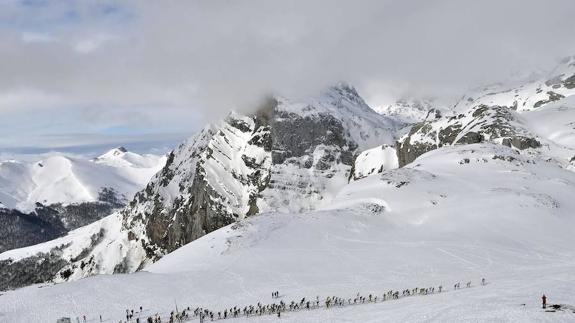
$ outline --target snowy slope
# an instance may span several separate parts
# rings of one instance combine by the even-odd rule
[[[471,94],[464,95],[454,106],[454,110],[459,111],[465,111],[471,107],[483,104],[489,106],[493,105],[504,106],[520,112],[533,110],[568,96],[575,94],[575,56],[564,58],[557,67],[539,79],[522,82],[515,84],[498,84],[485,87]]]
[[[481,322],[566,322],[575,320],[575,312],[545,313],[538,305],[540,295],[546,292],[551,303],[573,304],[572,291],[575,287],[574,214],[575,174],[535,156],[525,156],[510,148],[494,144],[475,144],[442,148],[420,156],[416,163],[352,182],[342,190],[330,207],[302,214],[267,213],[245,219],[208,234],[171,253],[142,272],[127,275],[97,276],[73,282],[40,288],[32,286],[0,295],[1,319],[8,322],[52,322],[60,316],[86,316],[93,322],[101,313],[106,320],[115,322],[125,317],[125,309],[143,307],[142,318],[159,312],[165,321],[174,307],[203,306],[218,311],[231,306],[278,302],[270,297],[271,291],[279,290],[283,301],[332,296],[352,298],[358,293],[380,295],[389,290],[443,285],[448,292],[426,296],[408,297],[382,303],[351,306],[341,308],[283,313],[281,321],[292,322],[470,321]],[[279,321],[276,316],[233,319],[234,323]],[[453,283],[472,281],[473,288],[452,291]],[[488,286],[479,286],[480,277],[488,278]],[[101,222],[114,222],[113,216]]]
[[[571,96],[554,103],[547,105],[537,110],[521,114],[528,124],[530,129],[541,137],[546,139],[564,148],[575,149],[575,96]]]
[[[151,154],[145,154],[143,155],[128,151],[125,147],[119,147],[110,150],[102,155],[97,157],[92,160],[96,163],[116,167],[139,168],[153,168],[157,169],[159,166],[163,166],[164,156],[159,156]]]
[[[44,204],[63,203],[63,204],[76,203],[96,200],[102,188],[112,188],[117,192],[129,199],[138,190],[142,188],[149,180],[165,163],[165,157],[150,155],[140,155],[126,151],[122,148],[112,150],[103,155],[92,160],[62,155],[53,155],[33,163],[13,161],[6,161],[0,162],[0,200],[7,208],[17,208],[23,210],[32,210],[37,202]]]
[[[363,151],[355,160],[352,175],[351,177],[355,180],[379,173],[383,172],[385,170],[394,169],[399,167],[399,165],[395,147],[384,145]]]

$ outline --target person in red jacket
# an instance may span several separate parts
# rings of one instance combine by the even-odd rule
[[[542,308],[544,309],[546,308],[547,300],[547,296],[546,298],[545,294],[543,294],[542,299]]]

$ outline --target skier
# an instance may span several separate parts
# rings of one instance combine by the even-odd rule
[[[482,285],[486,285],[486,283],[485,278],[482,278],[482,282],[481,283]]]
[[[547,298],[545,294],[543,294],[542,299],[542,308],[545,309],[547,304]]]

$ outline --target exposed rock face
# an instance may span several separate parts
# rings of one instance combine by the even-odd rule
[[[124,210],[126,228],[138,236],[144,233],[143,245],[152,259],[177,248],[205,234],[230,223],[250,213],[257,212],[257,195],[267,184],[271,162],[271,143],[269,125],[258,117],[249,117],[232,114],[218,126],[209,126],[171,153],[163,170],[155,176],[145,189],[137,194],[129,207]]]
[[[273,149],[272,158],[274,164],[282,164],[288,159],[294,157],[298,158],[310,153],[308,149],[321,145],[327,145],[334,146],[342,150],[346,157],[344,163],[350,164],[353,152],[357,148],[357,144],[352,141],[347,140],[345,136],[345,130],[341,122],[332,115],[324,114],[317,116],[302,116],[292,112],[284,111],[276,111],[273,121],[272,134]]]
[[[435,118],[428,117],[424,122],[414,125],[408,134],[401,138],[396,147],[400,167],[410,163],[422,154],[446,145],[470,144],[488,141],[494,142],[519,149],[536,148],[542,145],[522,124],[514,111],[502,106],[494,106],[478,105],[463,113],[457,115]]]

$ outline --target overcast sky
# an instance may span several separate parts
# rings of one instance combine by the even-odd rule
[[[263,96],[272,93],[295,97],[309,95],[332,83],[345,81],[355,86],[371,105],[385,104],[403,96],[434,96],[446,101],[469,88],[548,68],[560,58],[575,53],[575,1],[473,0],[433,1],[337,0],[155,1],[0,0],[0,153],[13,150],[26,151],[68,147],[96,147],[121,144],[157,148],[172,145],[202,127],[205,122],[219,118],[231,109],[245,111]]]

